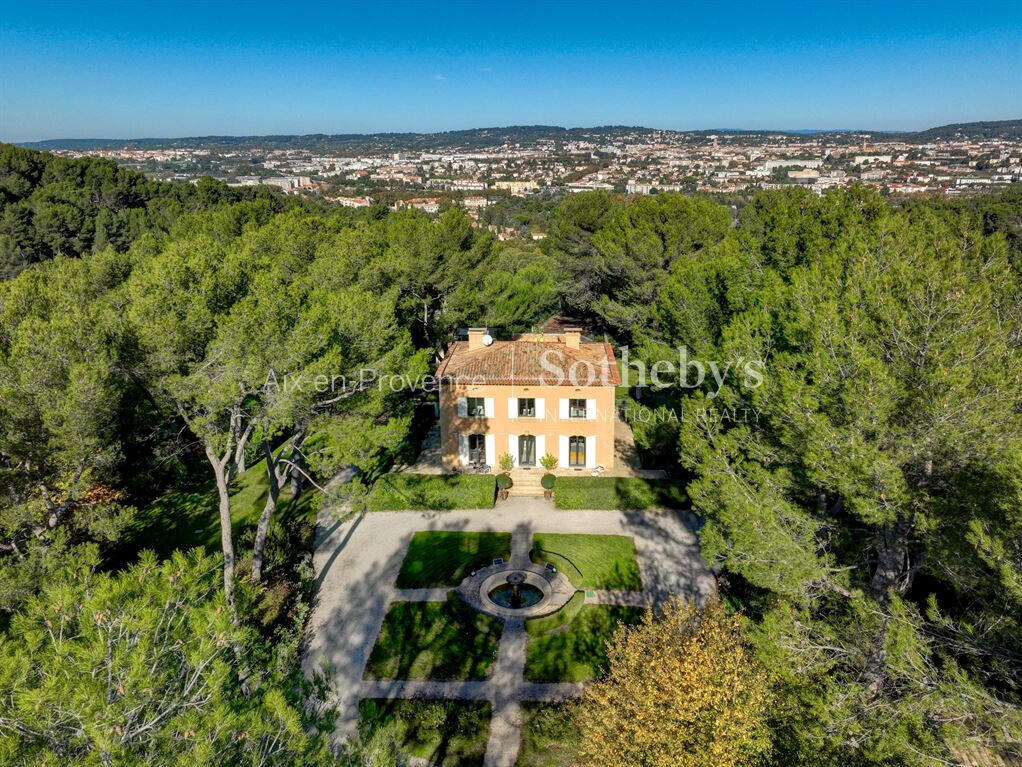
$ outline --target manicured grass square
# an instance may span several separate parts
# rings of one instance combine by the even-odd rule
[[[495,496],[495,476],[490,474],[440,475],[406,474],[392,473],[381,476],[372,487],[366,499],[366,504],[369,511],[429,509],[433,510],[493,508]]]
[[[365,699],[359,705],[361,732],[367,741],[380,730],[385,737],[393,738],[402,751],[438,767],[478,767],[483,764],[488,738],[489,724],[492,714],[490,702],[479,701],[395,700]]]
[[[634,625],[641,620],[643,613],[641,608],[611,605],[589,605],[582,606],[575,618],[571,622],[544,635],[531,637],[527,646],[525,670],[525,679],[537,682],[567,682],[590,681],[602,675],[607,669],[607,646],[619,624]]]
[[[533,536],[532,560],[538,563],[551,563],[567,576],[576,587],[584,589],[641,590],[641,581],[635,555],[634,540],[630,536],[540,533]]]
[[[580,764],[577,751],[581,735],[573,719],[574,705],[570,703],[547,703],[525,702],[522,706],[523,721],[520,753],[516,763],[517,767],[573,767]]]
[[[511,533],[470,533],[439,531],[421,531],[414,534],[397,579],[397,588],[426,588],[456,586],[473,570],[492,563],[495,558],[510,558]]]
[[[501,620],[473,611],[454,594],[445,602],[395,602],[386,615],[378,638],[366,666],[365,675],[367,679],[384,679],[481,680],[486,678],[496,657],[502,626]]]
[[[565,476],[556,478],[554,505],[559,509],[641,510],[661,508],[680,509],[686,506],[686,494],[677,480],[618,477]]]

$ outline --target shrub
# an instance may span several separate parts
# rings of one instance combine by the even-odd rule
[[[596,477],[559,477],[554,507],[561,509],[604,509],[637,510],[657,508],[682,508],[687,497],[678,482],[670,480],[634,478]]]
[[[513,482],[511,478],[508,474],[501,474],[496,476],[496,484],[498,489],[503,490],[508,490],[513,486]]]
[[[542,487],[546,490],[552,490],[554,487],[556,478],[554,474],[550,473],[545,473],[541,479],[541,483]]]
[[[487,474],[443,475],[402,474],[385,474],[373,485],[366,498],[366,507],[370,511],[427,509],[434,510],[480,508],[492,508],[495,496],[493,475]]]
[[[504,472],[509,472],[513,468],[514,460],[510,454],[504,453],[499,456],[498,461],[499,468]]]
[[[540,458],[540,465],[549,472],[556,468],[558,464],[558,460],[557,457],[549,453],[547,453]]]
[[[768,725],[770,698],[768,676],[756,661],[742,634],[742,615],[729,615],[720,603],[711,603],[703,612],[674,598],[666,604],[661,620],[648,613],[640,625],[617,632],[608,653],[610,674],[589,687],[578,710],[577,723],[586,736],[581,745],[580,762],[595,767],[631,767],[641,765],[671,765],[675,767],[740,767],[758,762],[770,746]]]

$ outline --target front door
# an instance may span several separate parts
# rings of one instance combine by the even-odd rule
[[[518,440],[519,450],[518,463],[520,467],[534,467],[536,464],[536,441],[535,436],[527,436],[520,436]]]

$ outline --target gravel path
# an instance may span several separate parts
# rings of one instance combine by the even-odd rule
[[[485,764],[490,767],[515,764],[520,740],[522,700],[557,701],[579,696],[584,686],[576,683],[550,684],[525,682],[523,676],[526,635],[520,618],[506,622],[492,678],[483,682],[363,681],[363,670],[390,602],[397,600],[439,601],[445,599],[448,589],[395,589],[393,585],[412,534],[421,530],[512,532],[512,563],[527,562],[534,532],[613,534],[633,536],[643,585],[643,592],[596,592],[589,601],[616,604],[655,605],[674,592],[701,601],[713,593],[713,579],[697,548],[692,517],[679,512],[557,511],[543,498],[514,498],[498,503],[494,509],[441,512],[376,512],[341,523],[334,521],[319,525],[314,563],[317,576],[317,595],[309,625],[307,652],[304,661],[306,673],[325,672],[339,716],[336,737],[345,738],[356,729],[359,700],[369,697],[488,700],[495,706]]]

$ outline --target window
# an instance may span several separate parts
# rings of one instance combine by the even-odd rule
[[[571,436],[569,439],[569,466],[574,467],[584,467],[586,462],[586,438],[583,436]]]
[[[473,434],[468,436],[469,458],[469,463],[481,465],[486,463],[485,440],[485,435],[479,434]]]
[[[573,398],[569,400],[569,418],[586,418],[586,399],[577,399]]]
[[[535,398],[518,398],[518,413],[519,417],[536,417],[535,402]]]
[[[467,417],[485,417],[485,398],[479,397],[467,397]]]

